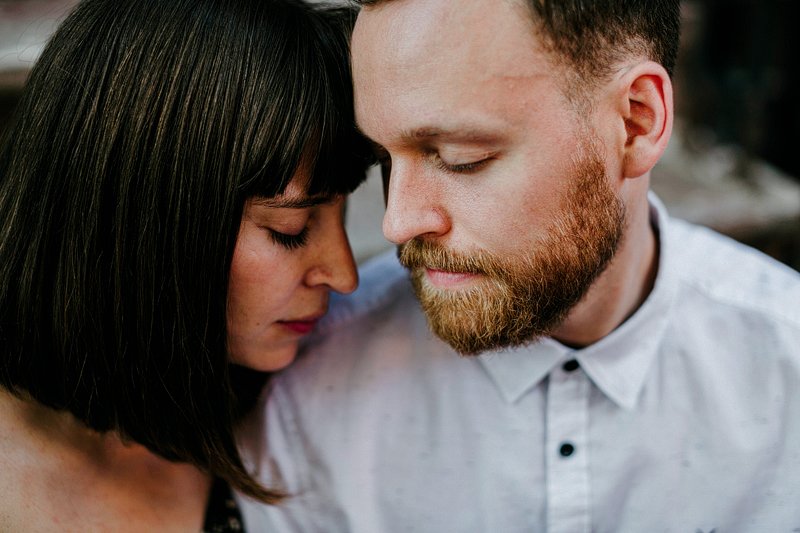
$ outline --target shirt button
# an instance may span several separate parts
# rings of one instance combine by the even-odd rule
[[[575,448],[572,443],[566,442],[562,443],[560,447],[559,452],[562,457],[567,457],[571,456],[574,452]]]
[[[562,368],[565,372],[570,373],[578,369],[580,365],[579,364],[576,359],[572,359],[567,361],[562,365]]]

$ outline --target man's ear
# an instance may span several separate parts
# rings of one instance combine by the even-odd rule
[[[646,61],[636,65],[626,72],[620,80],[623,84],[619,103],[626,132],[626,139],[624,148],[623,175],[627,178],[636,178],[651,170],[665,150],[671,135],[674,117],[672,85],[668,74],[662,66],[652,61]]]

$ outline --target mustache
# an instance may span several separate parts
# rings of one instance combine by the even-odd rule
[[[425,268],[453,272],[475,274],[490,274],[496,270],[494,262],[487,253],[479,250],[468,254],[451,251],[440,245],[432,242],[418,239],[413,239],[398,247],[398,257],[401,264],[410,270]]]

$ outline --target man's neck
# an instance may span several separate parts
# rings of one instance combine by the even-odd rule
[[[636,198],[628,204],[626,227],[616,255],[607,268],[597,279],[584,297],[570,312],[566,320],[555,331],[551,337],[566,345],[579,348],[593,344],[608,335],[629,318],[644,302],[654,287],[658,266],[659,250],[657,233],[650,221],[650,212],[646,190],[634,191]]]

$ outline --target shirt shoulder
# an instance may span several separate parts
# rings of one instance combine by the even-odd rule
[[[678,272],[678,283],[681,288],[693,291],[718,304],[730,306],[742,311],[781,321],[800,330],[800,284],[800,273],[757,250],[707,228],[679,220],[671,219],[667,245],[671,251],[674,269]]]

